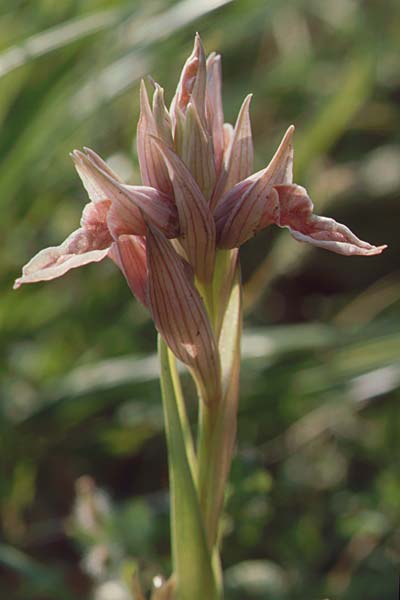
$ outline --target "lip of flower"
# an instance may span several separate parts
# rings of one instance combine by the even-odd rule
[[[111,204],[108,200],[97,200],[86,205],[83,211],[81,221],[81,227],[72,233],[61,245],[44,249],[37,254],[23,267],[22,276],[15,281],[13,289],[17,289],[23,284],[50,280],[60,277],[70,270],[94,262],[98,262],[104,259],[108,254],[112,239],[105,220]]]
[[[110,247],[108,255],[120,269],[124,276],[129,287],[134,295],[141,303],[144,307],[149,308],[147,287],[148,289],[147,247],[146,239],[144,236],[122,235]]]
[[[288,228],[291,234],[296,240],[308,243],[344,255],[351,256],[355,255],[370,256],[380,254],[388,245],[375,246],[360,239],[352,233],[349,228],[331,218],[318,216],[313,214],[313,204],[304,187],[293,184],[290,185],[278,185],[273,188],[268,204],[276,206],[273,212],[272,221],[280,227]],[[264,215],[264,219],[270,215],[269,207]]]

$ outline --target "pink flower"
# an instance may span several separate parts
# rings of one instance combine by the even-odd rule
[[[192,369],[206,400],[218,394],[217,386],[210,385],[210,381],[218,381],[220,367],[218,362],[217,341],[199,290],[212,283],[216,256],[219,248],[232,249],[238,247],[259,231],[271,224],[287,228],[295,239],[343,254],[373,255],[381,252],[386,246],[376,247],[360,240],[346,227],[331,219],[314,215],[312,203],[305,189],[293,183],[293,126],[289,127],[277,151],[267,167],[253,175],[253,147],[249,111],[251,96],[245,98],[234,127],[224,122],[221,93],[221,57],[213,53],[206,60],[200,38],[196,35],[194,49],[183,68],[179,83],[169,110],[165,106],[163,89],[156,83],[151,104],[143,81],[140,93],[141,109],[137,132],[137,146],[142,186],[124,184],[93,150],[74,151],[71,156],[90,199],[83,212],[80,227],[59,246],[42,250],[24,267],[22,277],[16,280],[15,285],[53,279],[73,268],[110,257],[122,271],[133,293],[149,310],[159,331],[177,357]]]

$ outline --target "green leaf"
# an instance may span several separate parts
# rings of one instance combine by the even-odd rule
[[[212,558],[207,544],[195,481],[195,464],[189,427],[186,418],[181,390],[174,357],[161,338],[159,336],[159,353],[161,365],[161,384],[166,427],[170,477],[172,550],[175,575],[177,584],[178,600],[218,600],[218,593],[212,566]]]

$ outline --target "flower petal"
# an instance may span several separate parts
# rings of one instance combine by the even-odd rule
[[[275,221],[278,226],[288,228],[291,234],[296,240],[314,245],[344,255],[361,255],[366,256],[379,254],[388,246],[384,245],[377,247],[359,239],[352,233],[350,229],[330,218],[322,217],[313,214],[313,204],[306,191],[303,187],[296,185],[279,185],[274,188],[275,200],[279,204],[279,209],[276,213]]]
[[[215,241],[216,237],[214,221],[208,205],[191,173],[181,159],[167,146],[160,140],[155,140],[167,165],[174,190],[175,200],[179,216],[181,237],[180,241],[187,254],[188,260],[192,266],[197,277],[202,281],[209,281],[212,276],[215,259]]]
[[[222,87],[221,64],[221,56],[212,52],[207,59],[206,67],[207,67],[206,105],[206,117],[208,128],[212,135],[214,152],[216,173],[219,174],[221,170],[224,150],[224,117],[222,101]]]
[[[199,114],[201,121],[204,122],[205,112],[206,71],[206,65],[204,49],[199,34],[196,33],[193,51],[187,60],[183,68],[176,92],[171,104],[170,112],[174,119],[180,113],[185,114],[189,102],[195,105]]]
[[[191,280],[187,275],[183,259],[174,250],[171,243],[159,232],[150,226],[147,235],[148,292],[149,305],[156,327],[167,344],[178,358],[191,369],[200,388],[202,396],[206,402],[216,401],[219,394],[219,363],[215,340],[203,303],[197,290]]]
[[[227,192],[218,205],[214,215],[216,224],[218,243],[219,247],[226,248],[238,247],[245,242],[268,223],[264,221],[264,216],[270,205],[270,195],[273,186],[285,182],[291,175],[291,167],[293,154],[292,139],[294,129],[292,125],[287,131],[269,165],[263,170],[236,184],[231,190]]]
[[[170,237],[176,237],[178,233],[178,215],[177,210],[171,198],[156,189],[145,186],[129,186],[121,183],[111,175],[112,171],[103,169],[99,164],[97,155],[88,149],[86,156],[75,150],[75,155],[79,157],[80,162],[85,165],[87,176],[100,191],[113,203],[108,216],[109,229],[115,238],[123,234],[143,235],[146,231],[144,219],[153,224]],[[95,160],[92,155],[97,156]]]
[[[143,229],[133,217],[133,206],[137,207],[140,211],[144,220],[152,224],[162,231],[167,237],[172,238],[177,237],[179,230],[178,213],[176,207],[170,198],[161,192],[153,188],[144,186],[131,186],[116,184],[115,194],[112,198],[112,206],[109,215],[110,219],[115,218],[118,227],[114,231],[110,225],[110,231],[114,234],[120,235],[121,233],[138,234],[144,233]]]
[[[224,141],[223,150],[225,160],[229,155],[229,151],[232,144],[233,137],[234,133],[234,129],[231,123],[224,123],[223,127]]]
[[[249,110],[252,97],[250,93],[243,102],[234,129],[232,141],[230,146],[229,155],[227,159],[227,179],[226,183],[228,190],[237,183],[249,176],[253,169],[253,162],[254,154]]]
[[[78,158],[85,158],[85,153],[89,157],[91,162],[97,166],[100,169],[117,181],[123,183],[119,177],[100,156],[93,150],[88,147],[84,147],[84,154],[79,151],[75,151],[71,153],[73,158],[75,158],[75,153]],[[91,173],[89,171],[89,178]]]
[[[91,201],[94,202],[100,202],[108,198],[104,191],[104,189],[98,185],[97,181],[93,178],[91,165],[88,162],[84,154],[77,150],[75,150],[69,154],[74,163],[74,165]],[[87,149],[93,161],[97,166],[110,174],[117,180],[119,180],[118,176],[114,173],[112,171],[108,166],[94,151]]]
[[[234,128],[232,137],[226,151],[225,160],[225,168],[222,172],[215,189],[211,203],[213,208],[217,205],[224,193],[232,188],[236,184],[249,176],[253,169],[253,162],[254,154],[249,109],[252,96],[250,93],[245,99],[242,105]]]
[[[154,136],[160,137],[164,142],[169,143],[168,138],[164,139],[163,128],[157,126],[156,121],[151,109],[144,81],[142,79],[140,90],[140,116],[137,128],[137,150],[140,167],[141,178],[144,185],[153,187],[168,195],[172,194],[172,187],[166,166],[160,156],[154,144]],[[157,120],[160,116],[157,111]],[[161,102],[159,96],[157,102]]]
[[[147,308],[148,307],[147,296],[147,286],[148,276],[147,272],[146,241],[143,236],[121,235],[117,241],[112,244],[109,255],[112,260],[116,263],[123,273],[131,290],[136,298]]]
[[[100,157],[88,149],[86,155],[76,149],[72,154],[74,162],[84,168],[85,172],[86,181],[96,190],[99,197],[106,198],[115,205],[113,212],[113,223],[116,219],[116,212],[121,212],[120,225],[125,224],[121,232],[140,235],[145,233],[145,223],[140,209],[134,202],[123,193],[125,186],[119,182],[110,169],[104,170],[102,164],[104,161],[99,162]]]
[[[215,185],[216,173],[214,159],[212,138],[203,126],[195,105],[189,102],[184,119],[177,130],[179,134],[176,139],[176,145],[177,153],[181,158],[193,176],[204,196],[208,201]]]
[[[161,139],[166,143],[172,146],[173,142],[172,135],[172,122],[164,101],[164,90],[160,85],[154,82],[155,89],[153,97],[153,114],[157,135]]]
[[[112,239],[106,224],[106,215],[109,205],[108,200],[100,203],[90,203],[85,206],[81,221],[82,227],[72,233],[60,246],[47,248],[41,251],[30,260],[23,268],[22,276],[15,281],[14,289],[18,288],[23,284],[49,280],[57,278],[63,275],[72,268],[76,268],[92,262],[99,262],[108,255]]]
[[[183,69],[177,91],[171,105],[171,111],[174,127],[174,144],[176,153],[180,156],[193,176],[204,196],[208,201],[214,188],[216,177],[216,166],[214,152],[214,147],[211,127],[207,120],[206,106],[207,71],[204,50],[199,35],[196,34],[194,49]]]

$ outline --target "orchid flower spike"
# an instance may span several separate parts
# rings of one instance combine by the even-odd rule
[[[272,224],[288,229],[294,238],[341,254],[370,256],[381,253],[386,246],[374,246],[357,238],[348,228],[331,219],[314,215],[312,202],[305,189],[293,183],[293,126],[289,127],[270,163],[262,170],[253,174],[253,145],[249,111],[251,95],[245,98],[234,126],[224,122],[222,103],[221,57],[213,52],[206,60],[200,37],[197,33],[192,53],[184,65],[176,92],[168,110],[165,104],[163,90],[156,82],[151,103],[143,81],[140,90],[140,115],[137,131],[137,148],[142,185],[126,185],[95,152],[89,149],[72,152],[72,160],[91,201],[83,209],[80,227],[59,246],[42,250],[24,268],[14,286],[57,278],[74,268],[109,257],[118,265],[137,299],[148,308],[160,333],[175,355],[191,369],[207,403],[218,397],[219,363],[216,334],[211,326],[203,290],[213,282],[216,257],[220,249],[236,249],[260,230]]]

